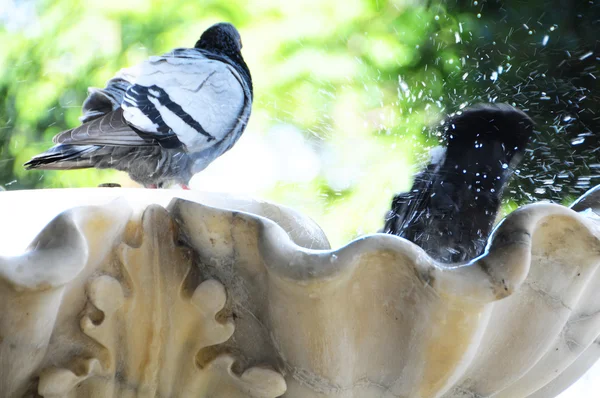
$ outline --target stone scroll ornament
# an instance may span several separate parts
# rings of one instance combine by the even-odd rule
[[[441,264],[411,242],[385,233],[363,237],[332,251],[323,233],[312,221],[285,207],[243,199],[190,192],[96,189],[91,190],[58,190],[0,193],[1,209],[24,209],[20,223],[31,223],[34,217],[25,215],[30,203],[80,203],[50,220],[22,255],[0,257],[0,397],[257,397],[372,397],[457,398],[469,397],[552,398],[578,379],[599,357],[600,311],[600,239],[600,190],[593,190],[570,208],[548,203],[528,205],[512,213],[495,229],[485,254],[466,264]]]

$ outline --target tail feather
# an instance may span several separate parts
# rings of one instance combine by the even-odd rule
[[[70,169],[81,169],[94,167],[94,163],[92,159],[92,154],[102,147],[94,145],[87,145],[83,146],[75,145],[56,145],[45,152],[35,156],[23,165],[28,169],[63,170]]]

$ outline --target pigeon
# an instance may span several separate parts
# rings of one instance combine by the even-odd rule
[[[253,88],[250,72],[241,54],[242,42],[239,32],[230,23],[219,23],[207,28],[193,48],[178,48],[160,56],[153,56],[136,67],[123,69],[109,81],[104,89],[90,88],[88,96],[83,105],[82,125],[60,133],[52,139],[56,145],[24,164],[27,169],[45,169],[60,170],[90,168],[110,168],[127,172],[132,179],[148,188],[158,188],[180,185],[186,187],[192,176],[201,171],[235,144],[247,126],[253,101]]]
[[[502,194],[514,170],[520,162],[534,129],[534,122],[523,112],[507,104],[480,104],[462,111],[443,123],[447,146],[434,148],[430,164],[416,176],[411,191],[397,195],[393,198],[391,209],[387,215],[383,232],[403,237],[417,244],[434,259],[446,263],[456,263],[465,262],[480,255],[484,250],[501,204]]]

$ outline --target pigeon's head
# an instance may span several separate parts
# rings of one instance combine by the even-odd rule
[[[533,133],[534,121],[522,111],[507,104],[480,104],[462,111],[445,122],[445,131],[449,147],[462,148],[483,147],[497,145],[509,162],[516,155],[522,155],[525,148]]]
[[[242,48],[242,43],[240,34],[232,24],[226,23],[218,23],[213,25],[204,32],[195,46],[197,48],[219,53],[230,56],[239,54]]]

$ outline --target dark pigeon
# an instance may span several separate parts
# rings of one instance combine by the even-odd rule
[[[209,164],[233,146],[245,129],[250,116],[253,97],[252,82],[250,72],[241,54],[242,43],[239,33],[233,25],[219,22],[206,30],[193,48],[176,49],[164,55],[152,57],[136,67],[122,70],[101,89],[92,88],[83,106],[82,126],[57,134],[52,141],[58,144],[24,164],[29,169],[52,169],[111,168],[127,172],[132,179],[147,187],[162,187],[176,184],[187,185],[192,176],[206,168]]]
[[[464,110],[445,122],[444,131],[447,142],[446,148],[438,148],[430,164],[417,175],[410,191],[395,196],[391,210],[388,214],[383,232],[398,235],[417,244],[436,260],[447,263],[464,262],[481,254],[484,250],[500,207],[502,194],[512,173],[522,158],[526,146],[533,132],[534,122],[523,112],[506,104],[485,104]]]

